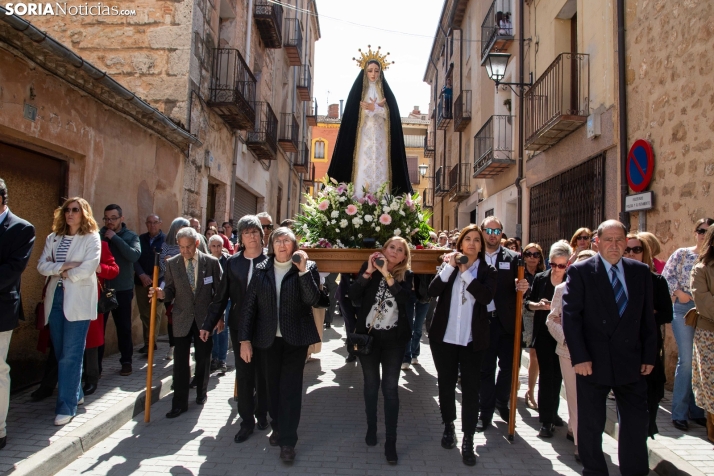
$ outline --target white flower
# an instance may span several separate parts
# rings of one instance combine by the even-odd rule
[[[358,238],[362,238],[364,236],[362,234],[358,234]]]
[[[367,222],[372,222],[373,220],[373,216],[368,214],[364,216],[364,220]]]
[[[337,210],[333,210],[331,213],[331,218],[337,218],[339,216],[339,212]]]
[[[308,231],[308,229],[309,229],[307,224],[304,224],[303,227],[302,227],[304,231]]]
[[[423,218],[423,214],[419,213],[418,215],[418,219],[421,221],[423,221],[424,217]]]
[[[356,226],[360,226],[362,224],[362,220],[358,217],[356,217],[352,219],[352,223]]]
[[[341,231],[341,229],[339,228],[335,228],[335,231],[338,233],[342,232]]]
[[[401,234],[401,230],[398,228],[394,230],[394,235],[396,236],[400,236]]]
[[[375,231],[378,231],[376,232],[380,231],[380,227],[378,226],[376,226],[375,229]]]
[[[334,219],[329,222],[334,225],[335,223],[336,225],[336,219],[335,221]]]
[[[340,227],[342,228],[346,228],[348,224],[348,221],[346,219],[342,219],[340,222]]]
[[[401,210],[400,209],[399,213],[401,216],[405,216],[405,212]]]
[[[387,212],[391,211],[391,207],[387,205],[386,204],[383,208],[383,212],[385,213],[389,213]]]
[[[406,233],[410,233],[411,230],[410,227],[407,226],[405,230]]]
[[[344,196],[341,196],[338,200],[340,201],[338,202],[343,202],[347,200],[348,199]]]

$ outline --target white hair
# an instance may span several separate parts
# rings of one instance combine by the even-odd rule
[[[186,227],[181,229],[177,232],[176,237],[177,242],[182,238],[189,238],[194,242],[198,240],[199,238],[198,232],[194,228],[190,227]]]
[[[224,243],[222,236],[215,234],[211,236],[208,242],[209,248],[210,246],[210,244],[215,241],[221,244],[222,247]]]
[[[555,258],[559,257],[563,257],[568,258],[572,255],[573,251],[568,242],[564,240],[560,240],[552,245],[550,249],[549,257],[549,261],[551,261]]]

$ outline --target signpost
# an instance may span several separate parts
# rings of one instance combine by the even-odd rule
[[[640,194],[630,195],[626,196],[626,212],[640,211],[648,210],[653,208],[653,203],[654,199],[653,192],[649,191],[648,192],[638,193]]]
[[[644,192],[650,184],[654,170],[654,156],[652,148],[648,141],[641,139],[637,139],[633,144],[628,154],[626,170],[628,185],[636,194],[626,196],[625,212],[639,211],[639,223],[638,227],[639,231],[646,231],[646,210],[653,208],[653,192]]]

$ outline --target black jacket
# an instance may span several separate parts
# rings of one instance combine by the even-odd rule
[[[383,276],[379,271],[375,270],[370,279],[365,279],[363,275],[367,268],[367,261],[362,266],[357,278],[352,284],[349,291],[349,296],[353,303],[361,305],[357,312],[356,333],[367,334],[367,326],[366,319],[376,299],[380,282]],[[403,281],[399,282],[395,280],[393,285],[388,288],[397,303],[398,315],[397,327],[398,331],[398,340],[405,342],[412,338],[412,324],[408,318],[406,310],[413,284],[413,273],[407,269]]]
[[[35,228],[28,222],[18,217],[8,210],[8,214],[0,225],[0,332],[10,331],[17,327],[19,319],[24,319],[21,298],[21,276],[28,263],[34,245],[35,235]]]
[[[271,347],[276,336],[279,319],[282,338],[289,344],[295,346],[307,346],[321,341],[315,325],[312,309],[318,303],[320,296],[319,285],[320,279],[316,264],[312,261],[307,262],[307,273],[300,276],[297,268],[294,264],[284,277],[281,284],[280,301],[280,316],[277,315],[277,292],[275,284],[274,257],[270,257],[256,266],[248,289],[243,318],[238,328],[239,341],[251,341],[253,347],[264,349]]]
[[[203,330],[212,331],[224,314],[229,298],[231,305],[228,322],[229,328],[239,329],[244,316],[246,295],[248,288],[248,274],[251,261],[244,257],[242,251],[233,255],[226,260],[219,288],[209,308],[207,317],[202,328]],[[269,258],[262,254],[253,259],[253,278],[255,278],[255,267]]]
[[[495,266],[498,276],[494,299],[498,318],[503,328],[508,334],[513,335],[515,331],[516,307],[516,296],[515,281],[517,278],[517,266],[519,258],[518,254],[501,246],[498,253]]]
[[[486,307],[493,298],[495,290],[497,277],[497,271],[483,260],[481,260],[478,267],[476,277],[469,285],[466,290],[474,296],[476,302],[473,309],[471,327],[473,343],[473,351],[478,351],[488,348],[490,332],[489,327],[489,318]],[[429,287],[429,296],[439,298],[429,332],[430,343],[442,343],[448,325],[453,287],[460,271],[455,269],[449,278],[448,282],[443,282],[440,276],[436,275]]]
[[[551,281],[551,268],[540,273],[536,274],[531,285],[528,299],[524,301],[526,306],[530,303],[537,303],[544,298],[551,301],[554,295],[555,289]],[[546,326],[546,322],[549,311],[542,310],[534,311],[533,324],[533,342],[525,344],[529,347],[534,347],[538,338],[545,338],[546,340],[553,339]]]
[[[647,381],[661,382],[661,393],[660,400],[664,395],[664,384],[666,380],[665,370],[663,361],[664,347],[663,337],[661,331],[661,326],[672,322],[673,318],[673,307],[669,292],[669,285],[664,277],[653,272],[652,274],[653,288],[653,302],[657,339],[657,346],[655,366],[652,372],[647,377]]]
[[[146,274],[153,277],[154,257],[156,253],[161,253],[162,247],[165,240],[165,235],[161,230],[159,233],[154,239],[152,244],[150,241],[149,232],[139,235],[139,240],[141,252],[139,259],[133,264],[135,273],[134,280],[135,285],[142,285],[139,275]]]

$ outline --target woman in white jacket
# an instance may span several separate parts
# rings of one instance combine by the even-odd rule
[[[55,424],[59,426],[69,423],[76,413],[77,405],[83,403],[81,380],[83,356],[87,332],[91,320],[97,319],[97,304],[98,298],[96,273],[100,262],[101,246],[98,228],[88,202],[82,198],[76,197],[68,200],[54,212],[53,232],[48,236],[37,267],[40,274],[48,277],[45,299],[45,324],[49,324],[51,337],[58,364],[58,393]]]
[[[577,408],[576,375],[570,357],[569,351],[565,339],[562,324],[563,306],[562,299],[566,286],[566,281],[555,287],[555,291],[551,304],[551,310],[546,321],[546,325],[550,333],[557,342],[556,353],[559,357],[562,376],[566,387],[566,397],[569,415],[568,426],[569,431],[568,438],[572,437],[575,444],[575,459],[579,462],[580,460],[577,447]],[[578,253],[576,261],[581,261],[597,255],[593,250],[583,250]]]

